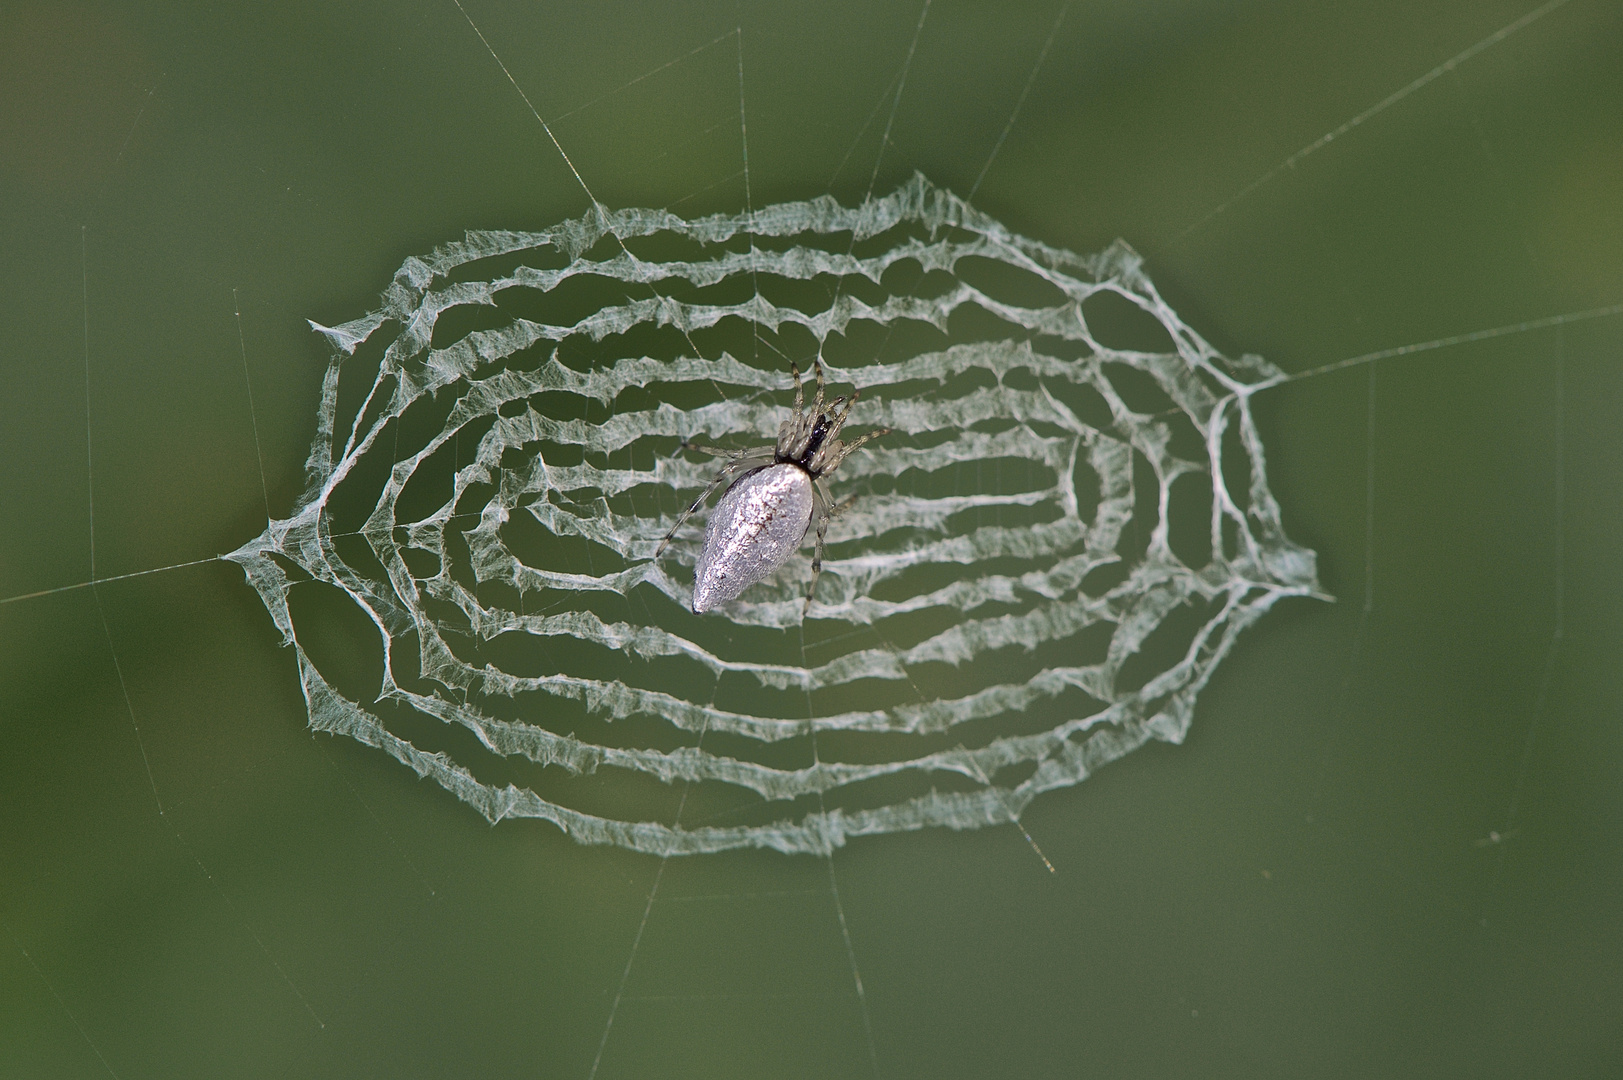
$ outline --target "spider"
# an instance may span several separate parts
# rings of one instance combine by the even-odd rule
[[[729,459],[712,483],[679,518],[654,554],[656,561],[688,518],[724,483],[731,483],[707,523],[705,542],[696,568],[692,610],[701,614],[737,598],[746,588],[776,571],[798,550],[815,519],[816,529],[811,581],[803,611],[808,611],[822,563],[826,530],[830,521],[855,500],[833,504],[823,481],[851,453],[892,429],[878,428],[847,444],[836,438],[859,392],[834,399],[825,410],[824,374],[820,361],[813,361],[817,387],[809,410],[805,409],[799,366],[790,363],[796,391],[792,415],[781,424],[775,445],[737,451],[695,447],[703,452]]]

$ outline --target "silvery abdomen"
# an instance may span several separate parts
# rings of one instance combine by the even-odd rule
[[[760,581],[781,567],[800,547],[811,521],[814,505],[811,476],[796,464],[773,464],[747,474],[732,484],[708,519],[703,549],[697,565],[692,607],[699,614],[737,598],[750,585]]]

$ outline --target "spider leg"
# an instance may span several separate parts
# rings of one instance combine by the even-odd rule
[[[780,424],[775,450],[779,457],[795,457],[795,447],[804,434],[804,429],[809,430],[809,425],[805,417],[804,404],[804,390],[798,365],[791,359],[791,369],[795,393],[792,413]]]
[[[803,620],[809,610],[815,591],[815,587],[820,575],[825,546],[826,533],[829,523],[840,510],[834,509],[820,513],[816,529],[814,554],[812,561],[812,574],[802,613]],[[823,511],[827,504],[819,499],[819,510]]]
[[[698,510],[719,487],[733,479],[734,474],[742,468],[769,463],[772,459],[773,448],[767,447],[743,451],[719,451],[714,448],[692,447],[708,453],[723,453],[733,458],[720,471],[716,477],[704,491],[679,517],[677,521],[661,542],[654,555],[654,560],[658,559],[690,515]]]
[[[831,460],[822,468],[821,473],[825,475],[835,470],[846,457],[869,442],[884,435],[891,433],[892,429],[886,428],[880,428],[869,432],[848,443],[841,443],[838,449],[832,456]]]
[[[835,403],[835,408],[832,414],[828,436],[829,440],[836,437],[860,394],[860,390],[853,390],[852,394],[847,398],[838,399]]]
[[[823,368],[819,357],[814,362],[814,370],[816,378],[816,391],[810,411],[813,418],[822,413],[825,399],[825,380]]]
[[[689,516],[698,510],[701,505],[728,479],[730,470],[725,468],[721,473],[689,507],[685,509],[671,529],[661,542],[654,555],[654,560],[658,560],[677,532],[685,523]]]

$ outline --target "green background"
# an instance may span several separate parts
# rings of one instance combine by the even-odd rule
[[[473,228],[540,228],[587,208],[580,183],[452,0],[391,4],[7,5],[0,18],[0,1075],[23,1077],[590,1077],[761,1077],[1616,1076],[1623,1067],[1623,733],[1620,710],[1623,315],[1597,317],[1383,360],[1281,387],[1256,399],[1272,480],[1292,538],[1315,549],[1332,603],[1290,601],[1249,632],[1203,695],[1186,745],[1153,745],[1030,807],[1024,822],[1058,869],[1050,876],[1013,828],[862,839],[827,861],[754,853],[669,861],[574,845],[544,823],[486,821],[379,752],[308,732],[292,660],[236,566],[213,562],[71,588],[231,551],[298,494],[327,353],[304,319],[333,324],[367,311],[402,260]],[[1034,78],[1060,6],[930,5],[917,5],[464,3],[599,200],[697,214],[744,206],[739,63],[753,205],[831,193],[849,202],[918,171],[967,194],[1025,96],[974,201],[1020,233],[1085,252],[1125,237],[1180,316],[1227,352],[1258,351],[1287,370],[1623,302],[1623,10],[1601,0],[1569,0],[1507,34],[1285,167],[1285,160],[1534,9],[1524,3],[1071,3]],[[884,155],[879,142],[903,66],[907,75]]]

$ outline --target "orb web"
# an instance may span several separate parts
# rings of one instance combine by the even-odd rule
[[[918,175],[894,193],[848,208],[828,197],[691,220],[657,209],[603,210],[540,232],[477,232],[402,265],[375,312],[321,332],[332,344],[304,492],[291,514],[233,553],[295,656],[312,728],[378,747],[489,818],[544,818],[578,841],[667,855],[752,847],[825,854],[853,837],[941,826],[962,830],[1014,822],[1038,794],[1070,786],[1150,740],[1183,741],[1198,695],[1241,632],[1283,597],[1319,595],[1313,553],[1285,537],[1249,395],[1280,372],[1260,357],[1225,358],[1165,304],[1124,242],[1085,257],[1024,238]],[[658,562],[657,545],[718,468],[696,445],[736,448],[770,443],[792,400],[789,366],[819,355],[834,393],[862,390],[846,430],[895,429],[846,461],[831,479],[835,498],[853,501],[831,525],[821,580],[804,615],[810,548],[718,613],[688,611],[704,515],[695,515]],[[332,645],[360,626],[379,643],[366,677]],[[332,628],[332,598],[364,616]]]

